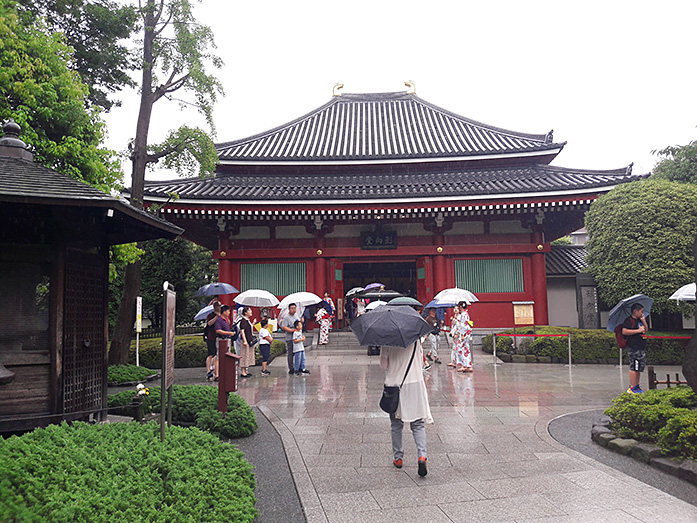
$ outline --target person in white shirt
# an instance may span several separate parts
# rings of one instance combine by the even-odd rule
[[[270,356],[270,349],[273,339],[267,328],[268,323],[268,319],[262,319],[260,323],[261,324],[261,328],[259,332],[259,350],[262,357],[262,368],[261,375],[267,376],[271,374],[271,372],[267,370],[267,366]]]

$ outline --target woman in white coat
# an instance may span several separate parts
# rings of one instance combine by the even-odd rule
[[[423,477],[427,474],[427,457],[425,423],[433,423],[421,366],[423,355],[421,340],[417,340],[414,344],[406,348],[390,347],[381,347],[381,367],[386,371],[385,386],[399,386],[404,381],[400,391],[398,411],[390,415],[392,444],[394,457],[393,461],[394,467],[401,468],[403,464],[403,455],[402,434],[404,422],[409,422],[418,452],[418,474]],[[413,359],[408,374],[404,377],[413,354]]]

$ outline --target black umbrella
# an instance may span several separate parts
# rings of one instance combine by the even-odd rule
[[[360,316],[352,322],[350,327],[361,346],[390,346],[406,348],[419,338],[431,332],[433,328],[414,311],[411,307],[384,305]]]
[[[370,289],[372,290],[362,292],[357,295],[359,298],[370,299],[377,299],[385,301],[388,301],[394,298],[403,296],[402,294],[396,291],[392,290],[384,290],[380,291],[375,289]]]
[[[228,295],[227,294],[239,293],[239,290],[230,284],[219,282],[208,284],[198,289],[195,296]]]

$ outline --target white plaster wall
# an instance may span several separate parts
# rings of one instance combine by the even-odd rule
[[[529,233],[530,230],[522,226],[520,220],[504,220],[500,221],[491,221],[489,228],[491,234],[500,234],[523,233]]]
[[[277,226],[276,229],[276,239],[294,239],[313,238],[312,234],[309,234],[304,226]]]
[[[547,278],[547,291],[548,307],[549,325],[562,326],[578,328],[578,314],[576,304],[576,290],[574,277],[557,277],[553,278]]]
[[[445,236],[454,235],[475,235],[484,234],[484,224],[480,221],[476,222],[466,221],[460,222],[455,222],[450,230],[444,233]]]
[[[232,239],[234,240],[261,239],[269,239],[270,235],[269,226],[241,226],[239,234],[233,236]]]

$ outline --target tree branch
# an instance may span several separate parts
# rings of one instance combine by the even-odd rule
[[[162,97],[168,93],[174,92],[183,87],[186,81],[191,75],[187,74],[182,77],[176,80],[172,80],[172,74],[166,84],[161,85],[155,90],[154,97],[154,102],[158,100]]]

